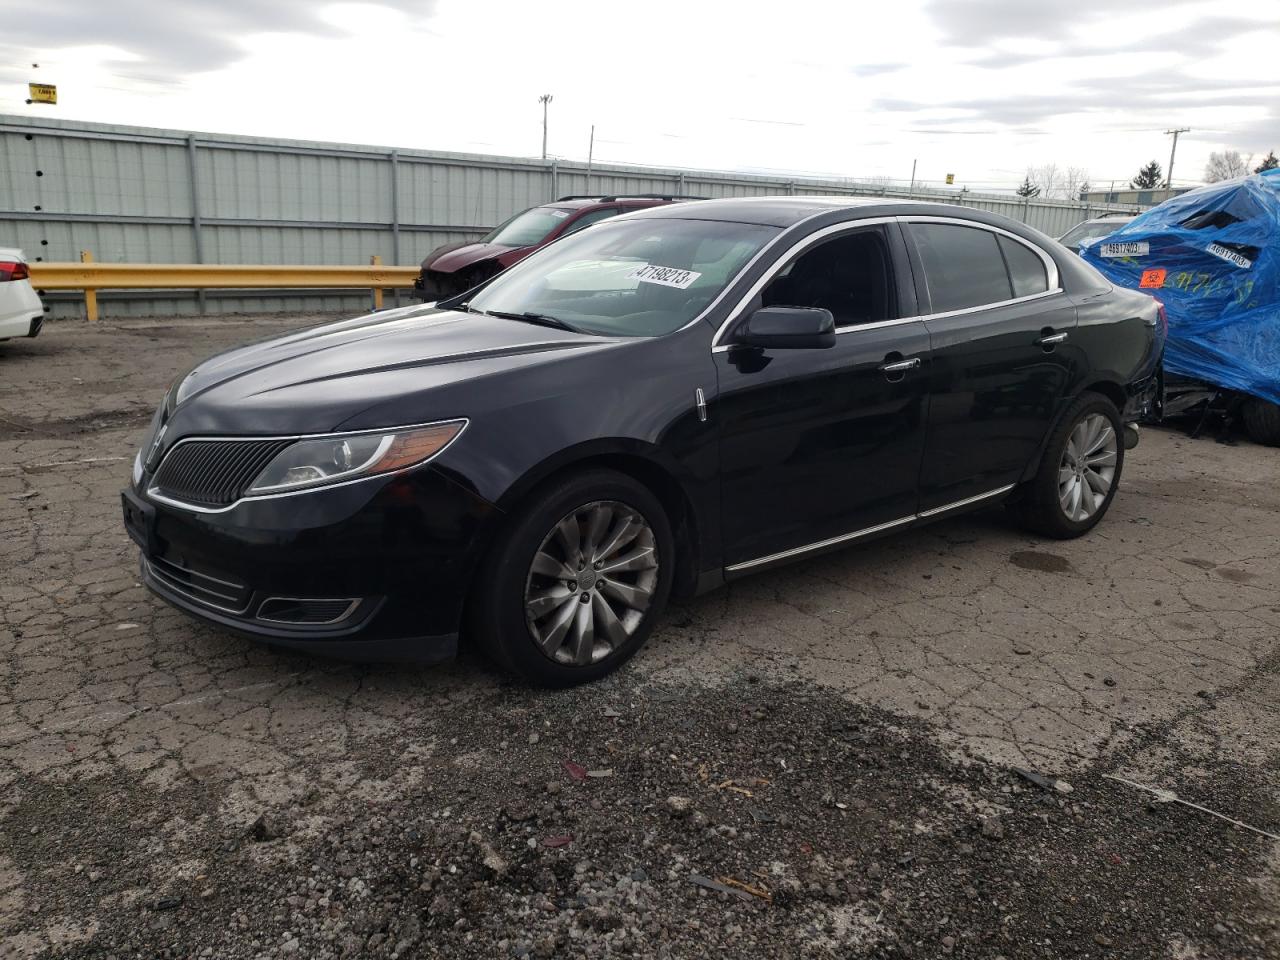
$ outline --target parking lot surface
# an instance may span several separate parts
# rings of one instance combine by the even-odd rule
[[[55,323],[39,338],[0,346],[0,956],[345,957],[662,956],[1277,957],[1277,842],[1279,830],[1280,451],[1150,429],[1127,460],[1120,494],[1099,529],[1075,542],[1043,542],[1014,529],[997,509],[795,565],[672,607],[647,647],[619,674],[585,689],[547,693],[513,684],[470,655],[439,669],[359,666],[269,651],[184,617],[139,587],[135,549],[120,526],[118,497],[140,436],[168,381],[209,352],[298,326],[296,319]],[[1236,820],[1235,824],[1139,787],[1157,788]]]

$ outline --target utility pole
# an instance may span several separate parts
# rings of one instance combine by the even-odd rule
[[[908,193],[909,197],[912,197],[914,193],[914,187],[917,165],[917,159],[913,159],[913,164],[910,184]]]
[[[590,189],[594,142],[594,124],[592,124],[590,130],[589,149],[586,176],[586,193],[591,193]]]
[[[1173,139],[1166,181],[1166,201],[1171,197],[1172,179],[1177,143],[1179,134],[1185,132],[1189,132],[1190,128],[1176,128],[1164,131],[1166,135],[1172,135]]]
[[[543,124],[542,157],[544,161],[547,157],[547,135],[548,113],[548,104],[552,101],[553,97],[550,93],[539,96],[539,101],[543,106]]]

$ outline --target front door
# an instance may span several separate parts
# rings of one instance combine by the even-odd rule
[[[913,221],[907,225],[926,288],[919,291],[929,314],[926,321],[932,349],[927,446],[920,476],[920,513],[924,513],[988,494],[996,495],[1017,482],[1039,452],[1042,441],[1064,403],[1066,390],[1078,353],[1070,339],[1077,323],[1074,306],[1057,287],[1056,267],[1051,258],[1028,241],[976,224]]]
[[[896,223],[851,229],[817,241],[785,262],[742,315],[761,306],[823,307],[832,311],[837,323],[836,346],[826,349],[761,349],[730,346],[715,353],[719,390],[714,412],[721,431],[722,519],[726,567],[732,572],[761,566],[782,555],[841,542],[912,519],[916,510],[916,487],[923,447],[930,362],[927,330],[915,313],[909,274],[900,273],[893,253],[906,257]],[[732,327],[724,339],[732,344]]]

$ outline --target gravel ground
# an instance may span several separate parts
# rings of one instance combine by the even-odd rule
[[[1278,850],[1272,839],[1114,779],[1154,786],[1265,831],[1280,832],[1277,754],[1280,634],[1280,452],[1150,431],[1131,459],[1113,512],[1093,536],[1064,545],[1029,540],[992,511],[762,576],[674,608],[648,647],[620,674],[588,688],[547,694],[510,683],[470,657],[431,671],[351,665],[269,652],[190,620],[145,595],[116,513],[133,448],[166,382],[189,363],[221,346],[284,330],[287,320],[53,324],[39,340],[0,344],[0,775],[0,956],[139,957],[867,956],[1248,958],[1280,956]]]

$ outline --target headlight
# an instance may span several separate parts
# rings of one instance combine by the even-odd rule
[[[362,433],[301,440],[286,448],[267,464],[246,492],[250,496],[289,491],[330,484],[366,476],[388,473],[418,465],[440,453],[466,427],[465,419],[427,426],[377,433]]]

